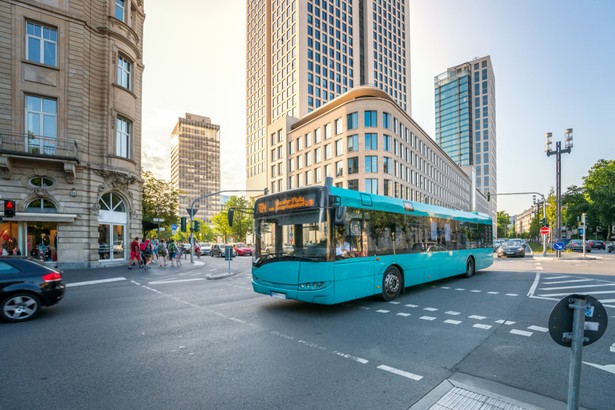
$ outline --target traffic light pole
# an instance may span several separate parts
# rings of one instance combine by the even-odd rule
[[[201,200],[211,196],[217,195],[221,193],[251,192],[262,192],[264,196],[268,194],[268,189],[264,188],[263,190],[223,190],[203,195],[198,197],[192,201],[190,208],[187,210],[190,216],[190,241],[191,247],[190,256],[190,262],[194,264],[194,237],[193,233],[194,221],[194,216],[199,209],[195,209],[196,204]]]

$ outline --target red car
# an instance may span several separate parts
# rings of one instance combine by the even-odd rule
[[[251,248],[244,244],[236,244],[234,248],[236,252],[237,256],[252,256],[253,252]]]

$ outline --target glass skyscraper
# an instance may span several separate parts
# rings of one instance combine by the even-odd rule
[[[495,80],[490,55],[458,65],[435,77],[434,85],[435,91],[436,143],[459,165],[472,167],[475,173],[476,189],[486,195],[488,191],[492,194],[497,193],[496,123],[495,98]],[[495,195],[491,195],[490,205],[492,217],[497,214],[497,201]]]

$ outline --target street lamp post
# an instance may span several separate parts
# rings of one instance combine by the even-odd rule
[[[545,152],[548,157],[552,155],[556,155],[556,240],[558,243],[561,239],[561,159],[561,153],[570,153],[573,146],[573,128],[565,129],[565,148],[561,149],[561,141],[557,141],[555,150],[551,150],[552,142],[552,133],[548,131],[545,135]],[[561,258],[561,251],[556,249],[556,256]]]

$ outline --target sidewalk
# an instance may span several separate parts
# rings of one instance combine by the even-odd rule
[[[488,410],[499,410],[503,409],[518,410],[536,410],[540,409],[551,410],[558,410],[567,409],[567,404],[547,397],[465,374],[459,373],[444,381],[414,405],[408,410],[463,410],[467,409]]]

